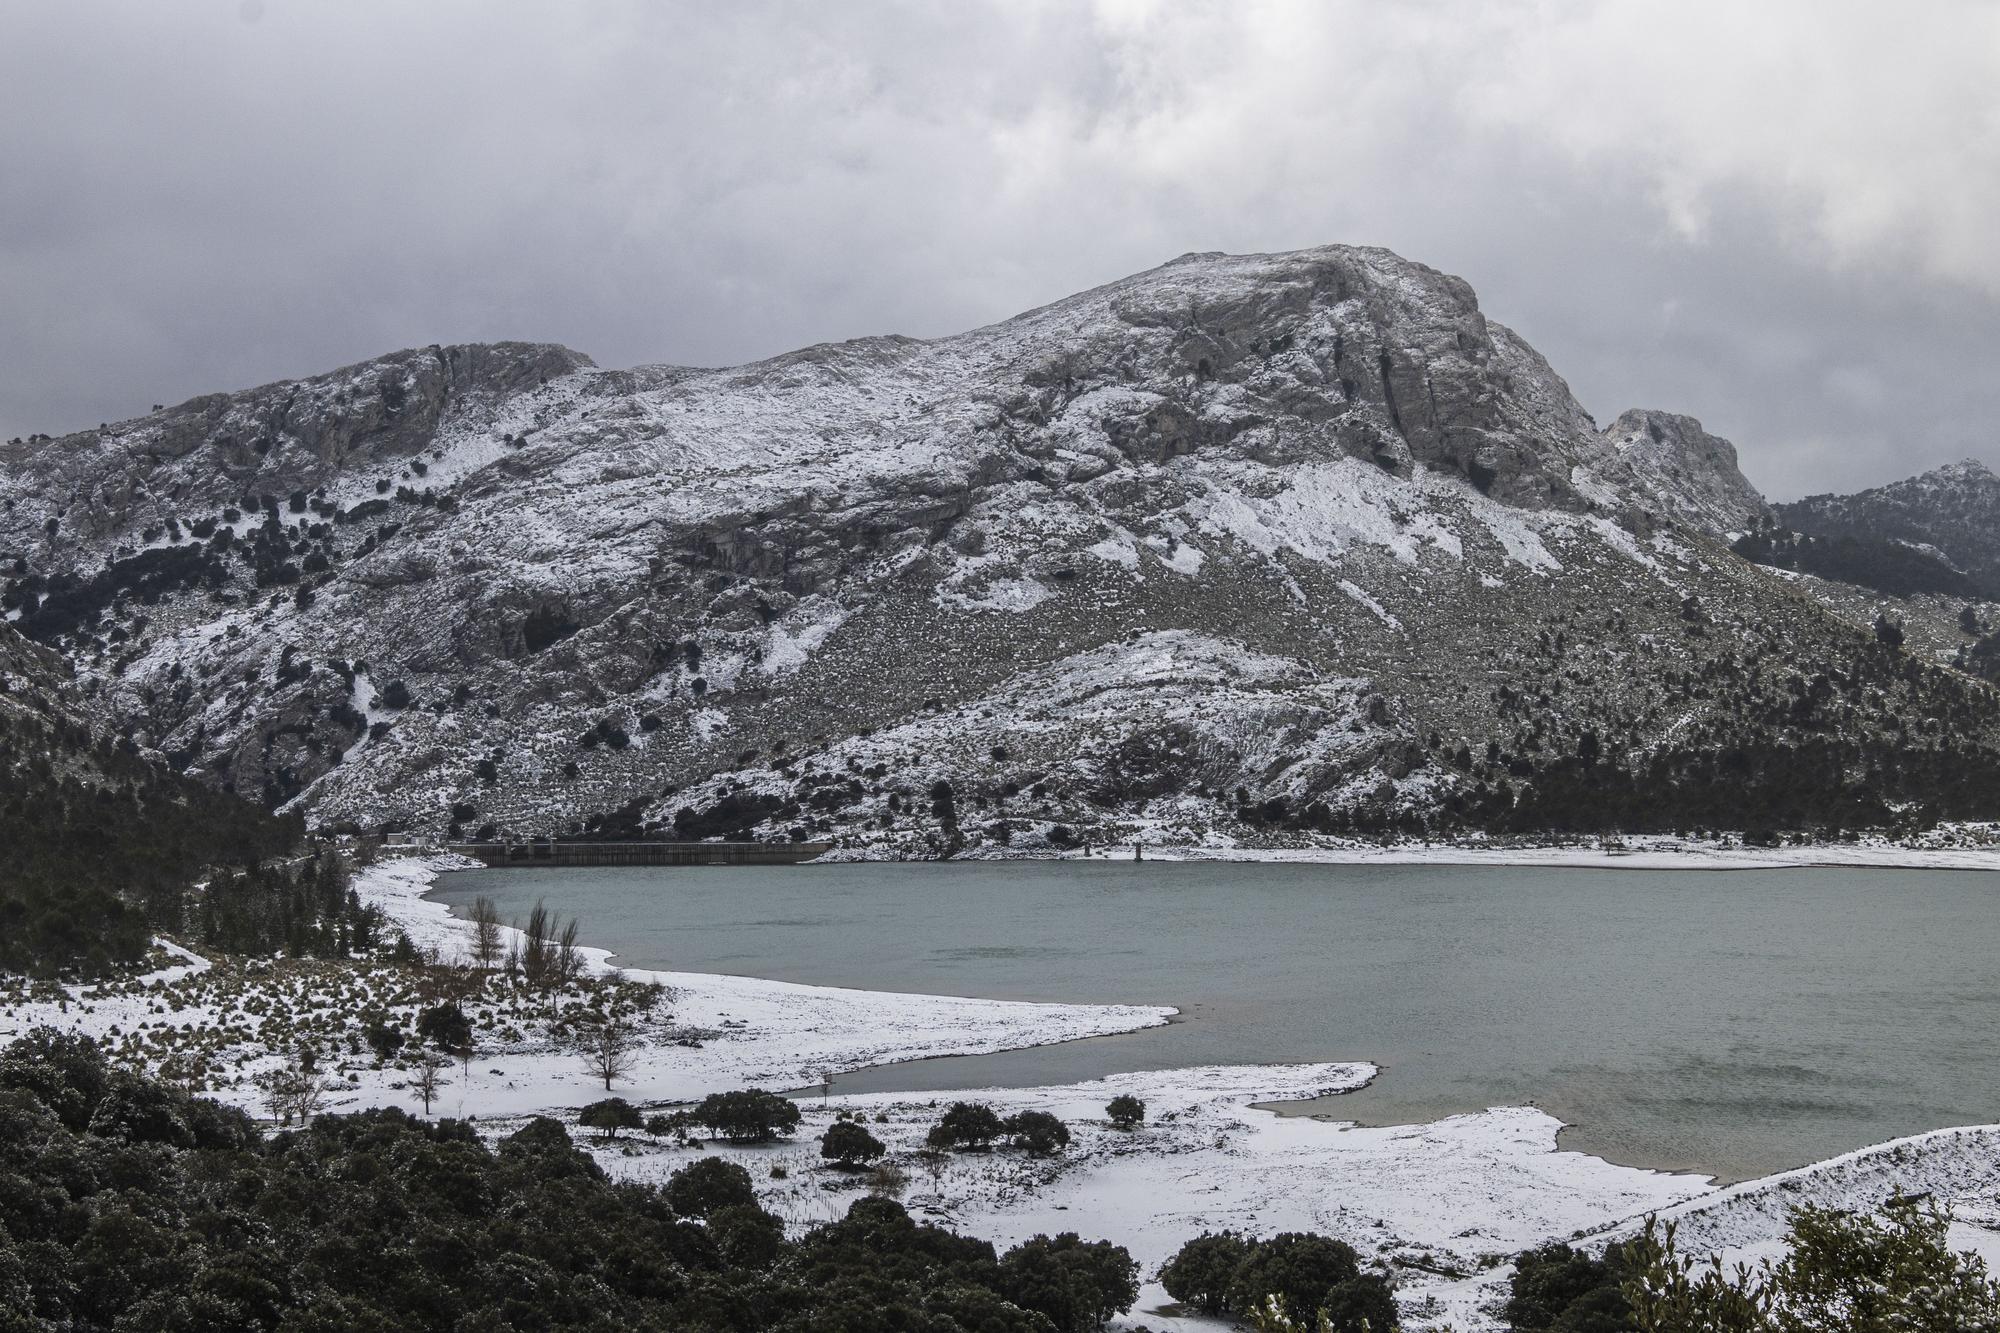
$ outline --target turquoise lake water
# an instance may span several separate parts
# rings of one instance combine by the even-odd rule
[[[1070,1083],[1112,1072],[1211,1064],[1368,1059],[1384,1067],[1374,1085],[1319,1108],[1368,1123],[1405,1123],[1498,1104],[1537,1104],[1574,1125],[1562,1143],[1623,1162],[1748,1177],[1942,1125],[2000,1122],[2000,874],[1910,870],[1646,871],[1395,865],[1342,866],[1068,861],[751,868],[487,870],[442,876],[435,896],[460,910],[483,893],[516,918],[542,898],[628,967],[733,973],[816,984],[1031,1000],[1173,1004],[1184,1017],[1166,1028],[1025,1051],[883,1067],[836,1080],[836,1092]]]

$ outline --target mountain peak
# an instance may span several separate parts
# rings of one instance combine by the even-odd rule
[[[1992,482],[2000,480],[1986,463],[1976,458],[1968,458],[1939,466],[1918,478],[1927,477],[1956,482]]]
[[[1740,471],[1736,449],[1730,441],[1709,433],[1695,417],[1650,409],[1629,409],[1603,430],[1602,438],[1608,447],[1665,506],[1675,518],[1718,533],[1750,530],[1769,512],[1769,505]]]

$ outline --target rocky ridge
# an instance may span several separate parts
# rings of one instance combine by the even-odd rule
[[[896,855],[1097,838],[1269,841],[1492,820],[1558,758],[1658,772],[1664,754],[1712,754],[1756,725],[1761,744],[1878,736],[1893,719],[1905,747],[1990,746],[2000,734],[1992,692],[1953,673],[1879,657],[1873,637],[1722,544],[1767,513],[1728,446],[1687,417],[1628,412],[1602,433],[1539,354],[1483,313],[1466,283],[1380,250],[1331,247],[1271,256],[1194,255],[961,336],[855,339],[739,367],[601,369],[569,350],[532,343],[426,349],[0,451],[0,544],[8,618],[70,656],[94,704],[190,772],[328,823],[533,836],[598,831],[809,836]],[[1816,678],[1832,703],[1795,706]]]

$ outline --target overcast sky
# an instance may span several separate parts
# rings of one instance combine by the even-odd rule
[[[205,392],[317,372],[403,346],[507,338],[563,341],[605,364],[738,362],[823,340],[889,331],[930,337],[969,328],[1194,250],[1270,251],[1335,241],[1383,245],[1471,280],[1487,312],[1534,342],[1603,422],[1630,405],[1688,412],[1738,444],[1747,473],[1774,498],[1877,484],[1957,457],[2000,457],[2000,5],[1789,0],[1497,4],[1491,0],[1103,3],[384,3],[278,0],[0,3],[0,436],[78,428]]]

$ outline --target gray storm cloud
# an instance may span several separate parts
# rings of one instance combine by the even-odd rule
[[[329,368],[402,346],[506,337],[563,340],[606,363],[732,363],[826,339],[892,331],[931,336],[980,324],[1191,250],[1272,250],[1332,241],[1381,244],[1470,279],[1489,313],[1534,341],[1603,419],[1635,404],[1689,412],[1738,442],[1751,477],[1775,496],[1869,485],[1965,455],[2000,463],[2000,247],[2000,7],[1949,3],[1895,10],[1837,0],[1759,0],[1759,4],[1203,3],[1000,4],[230,3],[13,6],[0,44],[0,434],[73,429],[195,394]]]

